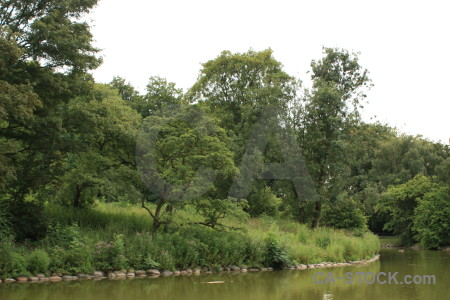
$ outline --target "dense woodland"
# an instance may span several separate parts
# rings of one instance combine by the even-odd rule
[[[98,207],[119,207],[125,211],[143,211],[133,216],[146,219],[134,227],[131,213],[127,222],[130,231],[149,232],[147,239],[164,241],[160,236],[183,232],[187,235],[221,235],[220,246],[238,240],[244,243],[238,222],[253,218],[289,221],[305,230],[329,227],[346,230],[362,237],[367,230],[384,235],[400,235],[405,246],[419,243],[426,248],[438,248],[450,244],[450,150],[448,145],[432,142],[419,136],[407,136],[384,124],[362,122],[360,115],[372,84],[369,73],[359,62],[357,53],[335,48],[324,48],[322,57],[311,61],[311,88],[304,88],[301,81],[286,73],[270,49],[240,53],[225,51],[202,65],[196,83],[187,91],[177,88],[175,84],[157,76],[150,77],[145,94],[139,93],[125,78],[115,77],[107,84],[95,82],[90,72],[101,64],[99,50],[92,46],[93,37],[82,17],[96,4],[97,0],[37,0],[1,0],[0,21],[0,224],[1,254],[10,253],[20,244],[32,249],[39,248],[28,261],[40,261],[58,243],[72,249],[74,257],[82,257],[83,231],[100,230],[104,224]],[[253,180],[245,197],[230,197],[230,189],[245,171],[242,162],[245,157],[260,175],[269,172],[269,164],[283,162],[281,150],[285,132],[289,132],[305,166],[314,191],[314,201],[303,201],[291,180],[263,179]],[[267,106],[275,115],[270,126],[282,128],[280,132],[267,133],[267,144],[261,149],[249,149],[248,143],[255,134],[255,125]],[[110,242],[118,252],[110,254],[119,268],[127,265],[117,254],[124,250],[124,233],[117,229],[108,236],[91,237],[100,248]],[[285,254],[273,235],[266,241],[278,258],[273,264],[285,260]],[[26,259],[16,258],[17,264],[0,259],[0,267],[11,274]],[[140,257],[148,267],[164,264],[163,258]],[[215,180],[206,182],[199,171],[208,167]],[[90,222],[81,223],[81,215],[93,216]],[[128,265],[139,266],[130,262],[136,254],[128,256]],[[140,148],[155,150],[150,153],[140,152]],[[167,261],[164,266],[173,267],[178,265]],[[145,170],[146,163],[152,165],[151,171]]]

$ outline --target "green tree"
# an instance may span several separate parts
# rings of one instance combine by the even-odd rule
[[[378,208],[381,211],[387,212],[390,217],[388,222],[384,226],[385,229],[401,236],[402,243],[406,245],[410,245],[414,243],[415,232],[413,227],[414,217],[414,213],[421,199],[428,193],[432,192],[438,188],[438,185],[429,178],[421,174],[418,174],[412,179],[402,184],[394,186],[390,186],[382,195]],[[422,213],[427,204],[424,203],[424,207],[420,210]]]
[[[414,217],[412,229],[416,233],[414,237],[421,245],[424,249],[435,249],[441,246],[445,246],[450,245],[450,192],[448,186],[441,185],[426,193],[422,197],[418,199],[418,204],[414,211]]]
[[[315,203],[312,227],[318,227],[320,222],[322,202],[336,199],[339,186],[342,182],[341,178],[345,176],[345,166],[346,155],[343,149],[343,143],[348,136],[349,130],[359,119],[359,109],[362,105],[362,101],[365,97],[365,90],[370,87],[370,81],[367,70],[363,69],[359,64],[357,54],[343,50],[331,48],[324,48],[324,58],[318,61],[313,60],[311,64],[312,72],[313,88],[311,92],[306,94],[303,113],[299,116],[301,120],[296,123],[300,124],[299,131],[300,139],[311,175],[316,184],[321,199]]]
[[[142,178],[146,186],[143,190],[142,207],[147,210],[153,220],[153,231],[155,235],[161,225],[169,223],[175,207],[197,200],[206,199],[201,197],[214,189],[214,181],[210,178],[233,176],[237,171],[232,159],[232,154],[227,145],[228,139],[224,130],[217,125],[217,121],[210,117],[206,116],[198,106],[190,106],[184,108],[174,116],[151,116],[145,119],[138,139],[137,156]],[[154,210],[146,204],[152,202],[156,205]]]

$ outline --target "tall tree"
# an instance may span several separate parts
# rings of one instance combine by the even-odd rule
[[[366,97],[365,89],[370,87],[370,81],[367,71],[360,66],[358,60],[358,54],[350,53],[345,50],[330,48],[324,48],[324,57],[318,61],[313,60],[311,64],[313,85],[312,91],[306,95],[305,100],[304,112],[301,116],[300,137],[304,150],[304,154],[312,176],[317,186],[321,199],[315,203],[312,223],[312,227],[318,227],[320,222],[322,202],[336,199],[337,195],[335,192],[339,190],[338,185],[342,182],[338,180],[344,176],[345,169],[341,166],[345,159],[345,154],[342,150],[343,141],[347,138],[349,130],[359,119],[359,113],[358,109],[362,106],[361,102]]]

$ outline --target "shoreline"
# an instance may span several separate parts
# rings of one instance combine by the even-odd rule
[[[0,279],[0,283],[28,283],[53,282],[83,280],[113,280],[139,278],[152,278],[178,276],[200,275],[204,274],[225,273],[233,273],[262,272],[273,271],[274,269],[270,267],[250,267],[244,266],[240,267],[236,266],[232,266],[224,268],[211,268],[205,267],[201,269],[200,268],[188,269],[180,271],[173,271],[165,270],[161,271],[156,269],[142,270],[130,270],[110,271],[106,272],[100,271],[96,271],[92,274],[85,274],[65,275],[53,273],[52,276],[46,276],[43,274],[38,274],[34,276],[27,277],[23,276],[20,277]],[[370,259],[337,263],[329,262],[323,262],[315,264],[302,264],[287,267],[281,270],[302,270],[320,268],[342,267],[372,263],[380,258],[380,253]]]

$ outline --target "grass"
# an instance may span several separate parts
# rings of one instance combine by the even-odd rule
[[[159,233],[155,238],[150,235],[152,219],[144,209],[135,205],[111,203],[98,203],[94,208],[84,210],[80,210],[52,205],[45,206],[45,214],[52,224],[46,238],[36,243],[19,248],[6,241],[0,245],[0,253],[4,253],[0,260],[0,267],[2,274],[27,275],[35,273],[37,269],[45,273],[43,269],[48,266],[47,273],[56,272],[66,273],[91,272],[95,270],[142,269],[155,268],[172,270],[206,266],[215,268],[229,266],[233,264],[252,266],[284,266],[303,263],[334,262],[352,261],[371,258],[378,252],[380,245],[378,237],[369,232],[355,234],[349,231],[321,228],[312,230],[305,225],[291,220],[264,217],[256,219],[240,220],[228,218],[223,221],[226,225],[242,229],[229,232],[213,230],[200,225],[178,226],[183,223],[192,223],[196,221],[189,207],[177,211],[168,233]]]

